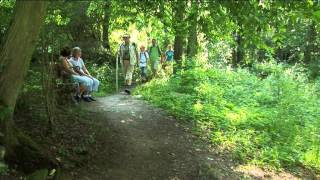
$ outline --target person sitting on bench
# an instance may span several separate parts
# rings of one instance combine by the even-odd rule
[[[75,71],[83,78],[87,80],[90,85],[90,86],[87,93],[85,94],[83,94],[82,98],[85,100],[95,101],[95,99],[91,96],[91,92],[94,91],[98,91],[98,89],[100,82],[96,78],[92,77],[88,70],[87,69],[82,58],[81,57],[81,49],[78,47],[74,47],[72,51],[72,56],[69,60],[69,61],[73,66]]]
[[[74,97],[78,103],[81,99],[81,95],[87,91],[88,88],[89,90],[91,83],[90,85],[89,81],[84,78],[74,71],[73,66],[69,61],[68,58],[70,57],[71,53],[71,49],[68,47],[64,47],[60,52],[60,57],[59,59],[62,65],[62,70],[65,75],[70,76],[70,77],[73,81],[79,83],[80,85],[78,89],[77,87],[77,91],[74,96]]]

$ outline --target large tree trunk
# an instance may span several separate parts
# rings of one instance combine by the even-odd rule
[[[13,112],[16,104],[16,100],[20,89],[23,83],[25,75],[28,69],[37,38],[46,13],[47,1],[23,1],[18,0],[16,3],[15,14],[11,25],[3,42],[0,53],[0,131],[1,129],[0,143],[4,146],[6,151],[5,160],[10,163],[18,163],[25,167],[32,168],[33,165],[38,164],[35,166],[52,166],[51,161],[41,152],[39,147],[28,137],[26,136],[14,126],[13,117]]]
[[[306,45],[305,43],[304,56],[304,62],[307,66],[311,61],[312,59],[312,55],[311,55],[314,50],[315,42],[317,33],[316,31],[315,24],[313,21],[308,27],[308,28],[305,39]]]
[[[240,26],[240,29],[235,33],[234,34],[235,44],[232,54],[232,58],[233,60],[232,65],[235,67],[242,64],[240,63],[243,63],[244,55],[244,51],[242,43],[243,43],[242,40],[243,40],[242,35],[242,29]]]
[[[319,67],[315,57],[313,57],[313,54],[316,50],[316,46],[317,33],[314,21],[311,21],[313,22],[309,25],[308,30],[306,34],[305,41],[306,42],[304,50],[304,62],[307,67],[311,70],[311,78],[314,79],[319,75]]]
[[[175,32],[174,49],[175,53],[174,54],[174,58],[177,64],[177,68],[176,66],[175,71],[176,73],[176,68],[181,69],[182,65],[182,62],[183,48],[185,44],[185,27],[184,18],[186,6],[186,1],[182,1],[178,0],[177,2],[172,2],[175,3],[173,8],[174,14],[174,28]]]
[[[191,12],[189,18],[188,35],[187,55],[190,58],[194,57],[197,53],[198,48],[197,31],[197,27],[198,9],[199,3],[197,0],[193,0],[191,6]]]
[[[163,1],[158,2],[160,3],[159,7],[160,11],[158,15],[158,16],[160,20],[163,24],[164,25],[164,29],[163,46],[163,50],[165,51],[167,49],[168,45],[172,43],[171,41],[170,43],[169,35],[169,31],[170,23],[171,23],[169,19],[167,18],[165,18],[165,2]]]
[[[109,37],[110,18],[111,14],[111,0],[106,0],[105,5],[104,17],[103,26],[103,47],[109,50],[110,50]]]
[[[86,12],[89,6],[90,2],[88,1],[76,1],[78,2],[73,4],[73,10],[71,16],[73,17],[70,22],[68,26],[70,27],[70,33],[72,37],[72,42],[73,40],[72,46],[78,46],[82,48],[83,49],[90,49],[93,47],[98,47],[97,44],[99,41],[101,37],[100,36],[97,32],[90,28],[92,24],[91,23],[88,16],[87,17]]]

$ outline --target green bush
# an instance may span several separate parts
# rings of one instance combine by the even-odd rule
[[[196,67],[180,72],[176,77],[169,79],[155,80],[138,88],[135,93],[140,94],[147,100],[166,109],[178,117],[193,120],[197,130],[222,148],[231,151],[241,160],[245,162],[277,168],[300,165],[320,169],[319,151],[320,103],[319,82],[313,83],[307,83],[305,75],[297,72],[295,68],[287,68],[273,64],[269,70],[264,70],[269,75],[261,79],[256,72],[250,72],[244,68],[235,70],[227,69]],[[257,65],[261,68],[266,65]]]
[[[115,70],[108,64],[103,64],[99,66],[95,64],[90,64],[88,65],[88,69],[92,74],[92,75],[100,81],[99,91],[95,94],[98,96],[104,96],[109,93],[111,93],[115,91],[115,87],[114,83],[115,79]]]

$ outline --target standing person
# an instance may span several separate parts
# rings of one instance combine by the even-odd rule
[[[72,51],[72,56],[69,60],[69,61],[73,66],[75,71],[82,76],[82,77],[87,79],[87,80],[90,84],[90,86],[87,92],[88,93],[83,94],[82,98],[87,101],[88,99],[92,101],[97,101],[92,97],[91,93],[94,91],[98,91],[99,84],[100,84],[99,80],[98,80],[92,76],[91,75],[87,69],[82,58],[81,57],[82,53],[80,48],[78,47],[74,47]]]
[[[134,67],[138,62],[139,61],[138,54],[136,47],[137,46],[133,43],[130,43],[130,36],[127,34],[126,33],[123,37],[123,41],[125,41],[120,45],[119,52],[119,56],[121,64],[122,64],[123,70],[125,77],[125,83],[126,87],[125,92],[129,94],[131,93],[129,89],[132,84],[132,78],[134,70]]]
[[[166,71],[169,75],[173,74],[173,62],[174,52],[171,45],[170,46],[169,44],[168,49],[165,53],[165,59],[166,67]]]
[[[140,54],[139,58],[140,60],[140,64],[139,64],[141,72],[141,76],[142,82],[146,82],[147,78],[147,66],[149,58],[148,52],[146,52],[145,47],[146,46],[141,46],[140,49]]]
[[[161,57],[161,51],[158,45],[157,44],[156,39],[152,39],[152,44],[149,48],[148,52],[149,52],[151,64],[152,68],[153,76],[154,77],[158,75],[159,68]]]

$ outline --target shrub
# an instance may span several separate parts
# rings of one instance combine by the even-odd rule
[[[181,72],[176,76],[168,80],[155,80],[138,88],[135,93],[141,94],[146,99],[166,109],[178,117],[192,120],[199,131],[217,145],[232,152],[241,160],[259,165],[267,165],[271,167],[278,168],[302,164],[308,167],[320,168],[319,152],[320,118],[319,81],[315,83],[308,83],[304,74],[299,72],[296,67],[286,68],[281,65],[272,64],[273,68],[262,70],[265,65],[257,65],[261,72],[267,72],[268,76],[261,78],[254,73],[244,69],[235,70],[227,69],[196,67]]]

